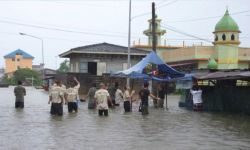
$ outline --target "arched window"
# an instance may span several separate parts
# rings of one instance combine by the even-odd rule
[[[216,35],[215,37],[215,41],[218,41],[218,36]]]
[[[231,40],[233,40],[234,42],[235,38],[234,34],[233,33],[231,36]]]
[[[223,41],[227,40],[226,39],[226,35],[224,33],[222,36]]]

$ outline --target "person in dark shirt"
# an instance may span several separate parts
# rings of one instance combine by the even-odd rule
[[[157,102],[157,107],[159,108],[163,108],[164,105],[165,91],[162,84],[160,84],[158,85],[157,94],[158,99]]]
[[[23,108],[24,106],[24,96],[26,95],[26,91],[25,89],[22,85],[22,81],[18,81],[18,87],[17,85],[14,89],[14,93],[16,97],[15,104],[15,108]]]
[[[117,88],[114,86],[119,83],[115,82],[115,83],[111,83],[108,87],[108,89],[107,89],[110,95],[111,100],[114,105],[115,105],[115,95]],[[112,107],[111,103],[109,102],[108,106],[109,104],[109,107]]]
[[[94,97],[96,90],[97,92],[96,83],[92,83],[92,87],[89,89],[88,94],[84,97],[85,101],[88,97],[88,109],[95,109],[96,107],[96,105]]]
[[[149,84],[147,83],[149,82],[145,82],[143,87],[144,88],[139,91],[139,95],[141,99],[141,109],[142,115],[147,115],[148,113],[148,102],[149,98],[148,98],[149,96],[154,99],[159,99],[152,94],[150,92],[148,89]]]

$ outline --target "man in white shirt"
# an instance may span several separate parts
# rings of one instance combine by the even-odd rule
[[[100,83],[100,89],[95,92],[95,96],[94,96],[97,106],[97,108],[99,116],[102,116],[104,114],[106,116],[108,116],[108,109],[109,109],[108,105],[108,101],[110,101],[111,105],[113,105],[112,100],[111,102],[110,96],[107,90],[105,89],[106,87],[104,83]]]
[[[123,99],[123,93],[121,89],[119,89],[119,87],[118,83],[116,84],[115,85],[115,90],[116,88],[115,97],[115,106],[119,106]]]
[[[60,81],[56,80],[58,81],[55,81],[55,84],[57,85],[52,86],[49,92],[49,100],[48,104],[50,104],[50,102],[52,102],[51,107],[51,112],[50,110],[51,115],[57,115],[62,116],[63,114],[63,102],[64,104],[63,95],[63,91],[61,87],[60,86]]]
[[[68,112],[70,113],[75,112],[75,114],[78,110],[77,100],[77,96],[78,92],[77,89],[74,88],[75,86],[74,82],[70,82],[69,84],[70,86],[67,90],[66,88],[65,95],[65,99],[68,106]]]
[[[74,77],[74,81],[76,82],[76,86],[75,84],[74,88],[77,92],[77,105],[79,108],[80,100],[79,92],[80,86],[80,82],[76,79],[78,78]]]
[[[203,104],[202,97],[202,90],[196,85],[195,84],[192,88],[191,90],[190,88],[190,93],[192,94],[193,100],[193,110],[196,111],[202,111],[202,102]]]

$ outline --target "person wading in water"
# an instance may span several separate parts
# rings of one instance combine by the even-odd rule
[[[15,104],[15,108],[24,108],[24,96],[26,96],[26,91],[24,87],[22,85],[22,81],[18,81],[18,87],[17,85],[14,89],[14,93],[16,97]]]
[[[150,92],[148,89],[149,84],[147,83],[149,82],[144,82],[143,89],[142,88],[139,92],[139,95],[141,99],[141,109],[142,115],[147,115],[148,113],[148,102],[149,98],[148,98],[149,96],[154,99],[159,99],[152,94]]]
[[[108,116],[108,111],[109,107],[108,105],[108,101],[110,101],[112,107],[113,105],[113,104],[110,98],[109,92],[106,89],[106,87],[104,83],[100,83],[100,89],[95,92],[95,99],[97,106],[97,108],[99,116],[102,116],[104,114],[106,116]]]
[[[64,94],[62,88],[60,86],[60,81],[56,80],[55,83],[55,85],[51,87],[50,91],[49,92],[49,99],[48,103],[49,105],[52,101],[51,108],[51,112],[50,110],[51,115],[55,115],[62,116],[63,114],[63,106],[64,102],[63,98]]]

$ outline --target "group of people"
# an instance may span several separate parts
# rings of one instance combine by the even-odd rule
[[[71,112],[75,112],[75,114],[78,110],[79,101],[80,101],[78,92],[80,87],[80,83],[75,76],[72,81],[71,79],[68,83],[69,87],[67,89],[65,85],[63,85],[59,80],[55,80],[54,84],[51,87],[49,91],[49,99],[48,104],[52,103],[51,104],[51,109],[50,111],[51,115],[59,115],[59,116],[63,115],[63,104],[67,104],[68,106],[68,112],[73,113]]]
[[[98,90],[95,83],[93,83],[87,94],[83,99],[88,99],[88,109],[97,109],[100,116],[104,115],[108,117],[108,108],[113,107],[119,106],[123,102],[124,112],[130,112],[132,107],[132,102],[136,100],[134,97],[135,93],[135,90],[131,90],[130,87],[126,86],[125,85],[124,90],[121,90],[118,83],[116,81],[114,86],[109,86],[101,82]],[[50,87],[49,92],[49,99],[48,104],[51,104],[50,113],[51,115],[55,115],[62,116],[63,114],[63,106],[65,103],[68,107],[68,113],[77,113],[80,99],[78,92],[80,87],[80,83],[75,76],[74,78],[68,81],[68,88],[64,85],[58,80],[54,80],[54,84]],[[165,95],[164,91],[162,87],[158,85],[157,96],[152,95],[147,87],[149,86],[148,82],[145,82],[142,89],[140,90],[138,94],[141,101],[139,109],[143,115],[148,114],[148,107],[149,95],[154,101],[155,107],[163,108],[163,103]],[[24,108],[24,97],[26,94],[26,89],[22,86],[22,82],[18,80],[18,86],[15,87],[14,92],[16,97],[15,108]]]
[[[103,116],[108,116],[108,108],[113,107],[120,106],[121,102],[123,102],[124,112],[130,112],[132,107],[132,102],[137,99],[133,98],[135,94],[135,90],[131,90],[129,86],[125,86],[123,92],[119,87],[119,83],[115,82],[114,86],[109,86],[101,82],[98,90],[96,86],[97,84],[93,83],[87,94],[83,99],[88,99],[88,109],[97,109],[100,116],[105,115]],[[58,80],[55,80],[49,91],[49,99],[48,104],[52,103],[50,111],[51,115],[59,115],[59,116],[63,115],[63,106],[65,103],[68,107],[68,113],[77,113],[80,100],[78,92],[80,87],[80,83],[75,76],[72,81],[72,78],[68,83],[68,88],[64,85]],[[143,87],[138,93],[140,101],[141,100],[140,104],[139,111],[144,115],[148,114],[149,98],[150,96],[153,100],[154,107],[163,108],[164,104],[164,99],[167,98],[167,93],[162,84],[159,84],[156,91],[156,96],[151,93],[149,89],[149,83],[144,81]],[[193,87],[190,91],[191,96],[192,94],[193,105],[194,111],[201,111],[203,106],[202,105],[202,90],[195,83]],[[22,86],[22,82],[18,80],[18,86],[15,87],[14,92],[16,97],[15,108],[24,108],[24,97],[26,94],[26,89]],[[167,106],[167,99],[166,101],[166,108]]]
[[[119,88],[119,84],[115,81],[114,85],[106,85],[103,83],[100,84],[100,88],[98,91],[95,84],[94,83],[90,89],[89,89],[88,93],[84,98],[84,99],[88,99],[88,107],[89,109],[93,109],[97,108],[99,115],[108,115],[108,108],[110,107],[114,107],[119,106],[123,102],[124,111],[126,112],[130,112],[132,107],[132,102],[136,101],[136,100],[134,96],[135,94],[135,90],[131,90],[129,86],[125,86],[123,90]],[[148,114],[148,105],[149,97],[151,97],[154,101],[155,108],[156,107],[163,108],[166,91],[161,84],[160,86],[159,84],[157,91],[156,96],[150,93],[149,89],[149,86],[148,82],[145,82],[142,89],[138,92],[139,98],[141,101],[139,109],[139,111],[141,111],[143,115]]]

